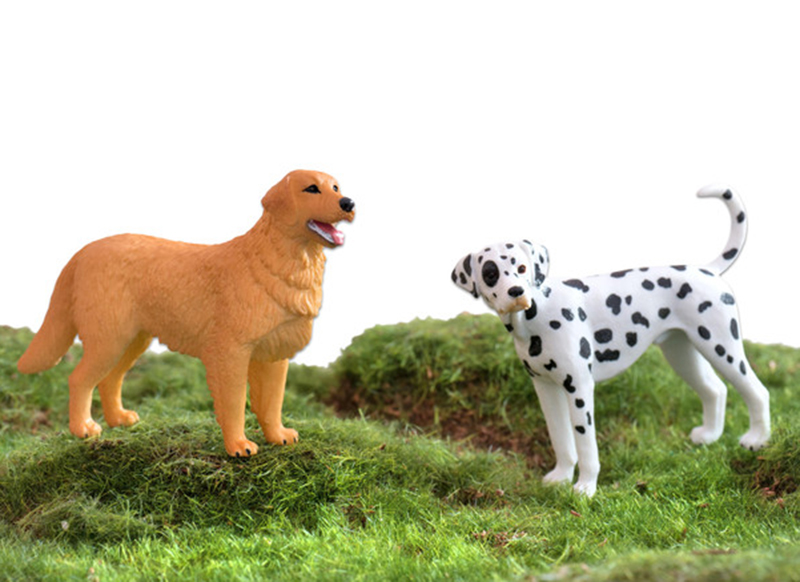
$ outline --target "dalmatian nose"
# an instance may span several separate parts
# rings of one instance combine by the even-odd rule
[[[346,197],[340,198],[339,204],[341,209],[346,212],[351,212],[355,206],[355,202],[351,199]]]
[[[514,286],[514,287],[509,288],[508,293],[511,297],[515,298],[519,297],[524,294],[524,290],[522,287],[518,286]]]

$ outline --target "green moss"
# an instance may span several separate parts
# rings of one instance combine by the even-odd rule
[[[286,423],[301,431],[297,446],[275,447],[264,443],[254,418],[248,414],[247,432],[262,447],[254,459],[231,459],[225,454],[200,362],[173,354],[148,355],[133,369],[123,394],[127,404],[141,413],[142,423],[128,429],[110,429],[97,439],[76,440],[66,432],[66,377],[74,362],[66,361],[44,375],[17,376],[13,365],[29,340],[30,332],[0,331],[0,400],[4,405],[0,439],[0,573],[11,579],[363,580],[452,579],[477,580],[797,580],[799,450],[798,351],[776,346],[747,345],[749,355],[771,392],[775,432],[769,447],[753,455],[736,444],[747,425],[747,410],[736,393],[730,394],[725,435],[715,444],[698,447],[688,442],[688,431],[701,420],[699,398],[668,369],[657,350],[649,350],[630,371],[598,387],[597,417],[602,468],[598,493],[591,500],[575,496],[568,487],[545,487],[540,479],[550,459],[547,441],[528,440],[525,455],[502,454],[493,438],[543,430],[533,390],[497,318],[463,316],[447,322],[428,320],[367,330],[330,369],[291,366],[285,411]],[[469,443],[494,446],[493,453],[474,449],[460,441],[426,435],[409,424],[414,407],[430,406],[430,418],[460,420],[471,430]],[[319,400],[333,401],[354,397],[365,416],[338,419]],[[33,425],[32,416],[44,412],[49,422]],[[368,420],[371,414],[394,422]]]

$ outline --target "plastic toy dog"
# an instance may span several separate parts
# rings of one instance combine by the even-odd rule
[[[120,390],[124,376],[155,336],[170,349],[200,358],[204,364],[226,450],[230,456],[250,456],[259,448],[244,436],[244,427],[248,380],[252,407],[268,442],[280,445],[298,441],[297,431],[283,427],[281,413],[289,359],[310,341],[313,320],[320,310],[325,256],[322,249],[343,245],[344,235],[333,226],[340,220],[354,220],[354,201],[341,195],[335,178],[320,172],[294,171],[269,190],[262,199],[263,215],[249,232],[228,242],[209,246],[170,241],[146,236],[126,234],[98,240],[84,247],[68,262],[57,281],[43,325],[19,361],[18,368],[22,373],[35,373],[55,366],[79,334],[83,344],[84,355],[70,376],[69,430],[78,437],[98,435],[102,428],[91,418],[91,394],[98,385],[105,418],[109,426],[136,424],[139,415],[122,407]]]
[[[731,231],[724,253],[705,267],[672,266],[619,271],[610,274],[555,282],[547,279],[549,260],[546,248],[524,241],[499,244],[464,257],[452,273],[454,283],[486,302],[499,316],[514,339],[515,348],[532,380],[545,417],[556,458],[556,467],[544,477],[545,482],[572,482],[576,461],[580,470],[575,490],[593,496],[600,467],[595,432],[594,403],[594,383],[616,376],[635,362],[652,342],[660,347],[671,366],[700,396],[703,406],[703,424],[693,429],[690,436],[695,443],[711,443],[722,435],[727,387],[713,372],[715,368],[742,396],[750,413],[750,428],[739,443],[752,451],[764,446],[770,437],[769,394],[747,363],[742,343],[737,308],[729,287],[719,276],[730,267],[740,253],[746,237],[746,218],[740,198],[728,188],[711,186],[698,191],[698,197],[717,197],[724,201],[731,215]]]

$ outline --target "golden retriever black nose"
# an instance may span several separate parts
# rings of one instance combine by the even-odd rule
[[[346,197],[340,198],[339,204],[341,209],[346,212],[350,212],[354,209],[355,203],[352,199]]]

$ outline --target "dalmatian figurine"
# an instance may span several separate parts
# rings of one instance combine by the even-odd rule
[[[572,482],[576,461],[580,472],[574,490],[592,497],[596,490],[599,465],[594,413],[594,383],[614,377],[634,363],[652,343],[658,344],[672,368],[699,394],[703,408],[703,424],[691,430],[690,439],[697,444],[710,443],[719,438],[723,430],[727,389],[714,369],[740,393],[749,409],[750,427],[739,443],[750,451],[764,447],[770,436],[769,393],[753,372],[745,356],[735,298],[720,276],[731,266],[740,253],[746,237],[746,217],[741,200],[731,188],[709,185],[696,195],[721,199],[731,215],[731,231],[724,252],[710,264],[701,267],[681,265],[622,270],[605,275],[556,281],[547,278],[549,262],[547,249],[526,240],[497,244],[462,258],[452,273],[453,282],[476,297],[481,297],[500,317],[513,339],[517,354],[531,377],[541,405],[556,458],[556,467],[543,478],[547,483]]]

